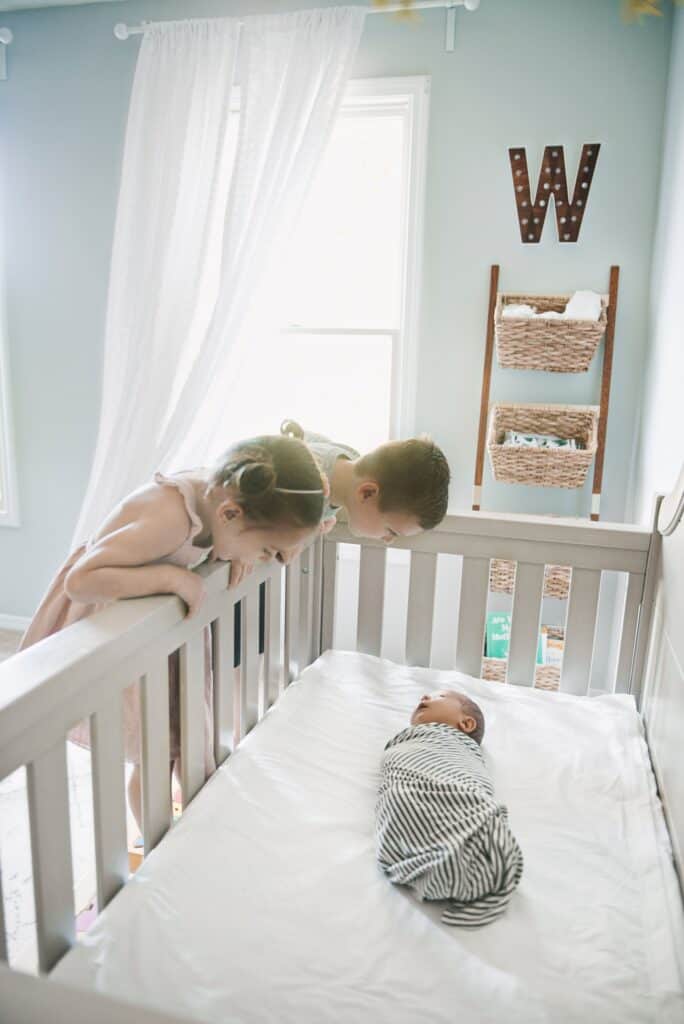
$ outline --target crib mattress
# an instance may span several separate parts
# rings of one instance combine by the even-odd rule
[[[486,1024],[680,1022],[684,1017],[681,970],[683,914],[641,726],[631,697],[581,698],[480,681],[457,673],[408,668],[359,654],[328,652],[304,673],[201,792],[172,831],[53,974],[60,980],[216,1024],[418,1024]],[[449,927],[439,921],[439,905],[419,904],[409,891],[391,886],[377,869],[374,854],[374,809],[380,756],[386,740],[403,726],[421,693],[444,687],[461,688],[482,704],[487,725],[484,747],[499,799],[508,805],[510,822],[524,852],[525,874],[505,916],[477,932]]]

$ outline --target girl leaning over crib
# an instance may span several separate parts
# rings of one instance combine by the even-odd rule
[[[22,650],[118,599],[160,594],[176,594],[183,599],[191,616],[200,609],[205,596],[202,578],[190,571],[208,559],[231,560],[231,587],[257,563],[276,559],[286,564],[319,528],[327,488],[314,457],[302,441],[280,436],[263,436],[233,444],[212,469],[199,469],[167,476],[157,473],[153,481],[137,490],[117,506],[90,541],[72,553],[51,584],[23,638]],[[126,760],[135,764],[128,786],[129,805],[140,827],[140,729],[139,706],[134,686],[124,692],[124,748]],[[172,762],[179,777],[180,731],[178,653],[169,658],[169,685]],[[205,642],[205,772],[210,775],[215,767],[213,755],[210,644]],[[82,746],[90,746],[86,725],[74,728],[68,738]]]

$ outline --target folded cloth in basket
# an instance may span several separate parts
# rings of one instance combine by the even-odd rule
[[[589,290],[581,290],[572,294],[563,311],[549,310],[538,312],[536,307],[526,303],[509,303],[504,306],[501,314],[503,319],[532,319],[563,320],[567,319],[597,321],[601,318],[601,295]]]
[[[536,308],[528,304],[521,304],[511,303],[504,306],[502,313],[503,319],[509,319],[532,318],[536,313]]]
[[[506,430],[504,434],[503,445],[507,447],[550,448],[566,448],[574,450],[582,446],[573,438],[561,438],[555,435],[527,434],[518,431],[510,430]]]
[[[601,314],[601,296],[593,291],[585,290],[581,290],[574,293],[571,297],[566,307],[564,316],[568,319],[572,319],[594,321],[599,321]]]
[[[489,923],[503,913],[522,875],[523,855],[508,825],[506,808],[495,801],[493,788],[479,744],[458,729],[442,723],[411,726],[390,739],[383,754],[381,783],[376,812],[376,827],[379,865],[392,883],[409,885],[422,900],[449,900],[441,919],[446,924],[476,927]]]

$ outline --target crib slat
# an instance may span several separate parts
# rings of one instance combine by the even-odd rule
[[[359,589],[357,631],[357,650],[362,653],[376,655],[380,655],[382,640],[382,632],[384,605],[386,549],[378,547],[362,547],[360,557]]]
[[[412,551],[411,555],[406,644],[406,664],[429,667],[430,662],[435,596],[435,588],[437,564],[437,555],[433,553]]]
[[[456,670],[479,677],[481,672],[489,579],[489,559],[465,556],[462,561],[461,585],[459,607],[456,659],[455,664]]]
[[[323,559],[323,540],[320,536],[313,546],[313,594],[311,634],[311,656],[313,661],[321,655],[321,628],[322,594],[323,579],[322,575]]]
[[[630,573],[626,592],[619,651],[617,665],[615,684],[615,692],[622,693],[630,692],[632,666],[641,599],[643,587],[643,575],[635,573]]]
[[[284,687],[283,666],[281,635],[282,574],[280,569],[276,569],[267,582],[265,635],[264,684],[259,711],[260,717],[278,697]]]
[[[300,672],[312,662],[312,632],[311,625],[313,605],[313,553],[311,547],[307,547],[301,554],[299,558],[300,582],[300,597],[298,626],[299,634]]]
[[[75,929],[69,811],[66,745],[63,739],[27,766],[27,783],[39,967],[42,972],[48,972],[75,941]]]
[[[118,691],[106,704],[92,715],[90,721],[92,752],[92,776],[94,819],[94,836],[97,882],[97,909],[102,910],[125,883],[128,877],[128,863],[126,829],[125,775],[124,766],[122,695]]]
[[[234,623],[235,605],[226,593],[222,602],[222,608],[218,618],[212,624],[212,660],[214,680],[214,747],[216,764],[221,764],[233,750],[234,740],[234,683],[235,675],[234,662],[235,654]]]
[[[242,660],[240,668],[240,713],[239,718],[240,740],[253,728],[257,720],[259,663],[258,652],[259,610],[259,594],[258,587],[251,587],[243,602],[243,627]]]
[[[540,614],[544,571],[544,565],[520,562],[517,566],[513,604],[507,680],[511,683],[530,686],[534,685],[536,659],[539,637]]]
[[[4,908],[4,902],[2,880],[2,871],[0,865],[0,963],[7,962],[8,958],[8,954]]]
[[[148,855],[168,831],[172,818],[170,769],[169,682],[168,658],[163,658],[149,668],[142,681],[141,691],[142,741],[142,794],[144,855]]]
[[[326,539],[323,543],[323,578],[322,582],[323,602],[321,629],[321,651],[325,652],[333,647],[334,635],[336,589],[336,576],[338,549],[337,543]]]
[[[198,631],[190,637],[180,650],[181,769],[183,801],[184,807],[192,800],[203,784],[205,778],[204,735],[204,700],[205,672],[204,639],[202,631]]]
[[[589,689],[601,577],[601,570],[573,569],[570,590],[565,636],[560,689],[564,692],[576,694],[586,694]]]
[[[300,669],[299,635],[299,601],[300,579],[299,565],[295,563],[286,567],[285,575],[286,579],[285,588],[285,635],[284,640],[286,679],[286,685],[293,681],[299,673]]]

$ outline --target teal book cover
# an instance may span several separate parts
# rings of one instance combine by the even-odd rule
[[[511,620],[511,613],[488,612],[487,616],[486,629],[486,651],[487,657],[507,659],[509,651]]]
[[[509,653],[511,622],[511,613],[489,612],[487,616],[486,629],[486,657],[507,659]],[[538,642],[536,664],[543,664],[544,660],[543,655],[542,636],[540,631]]]

